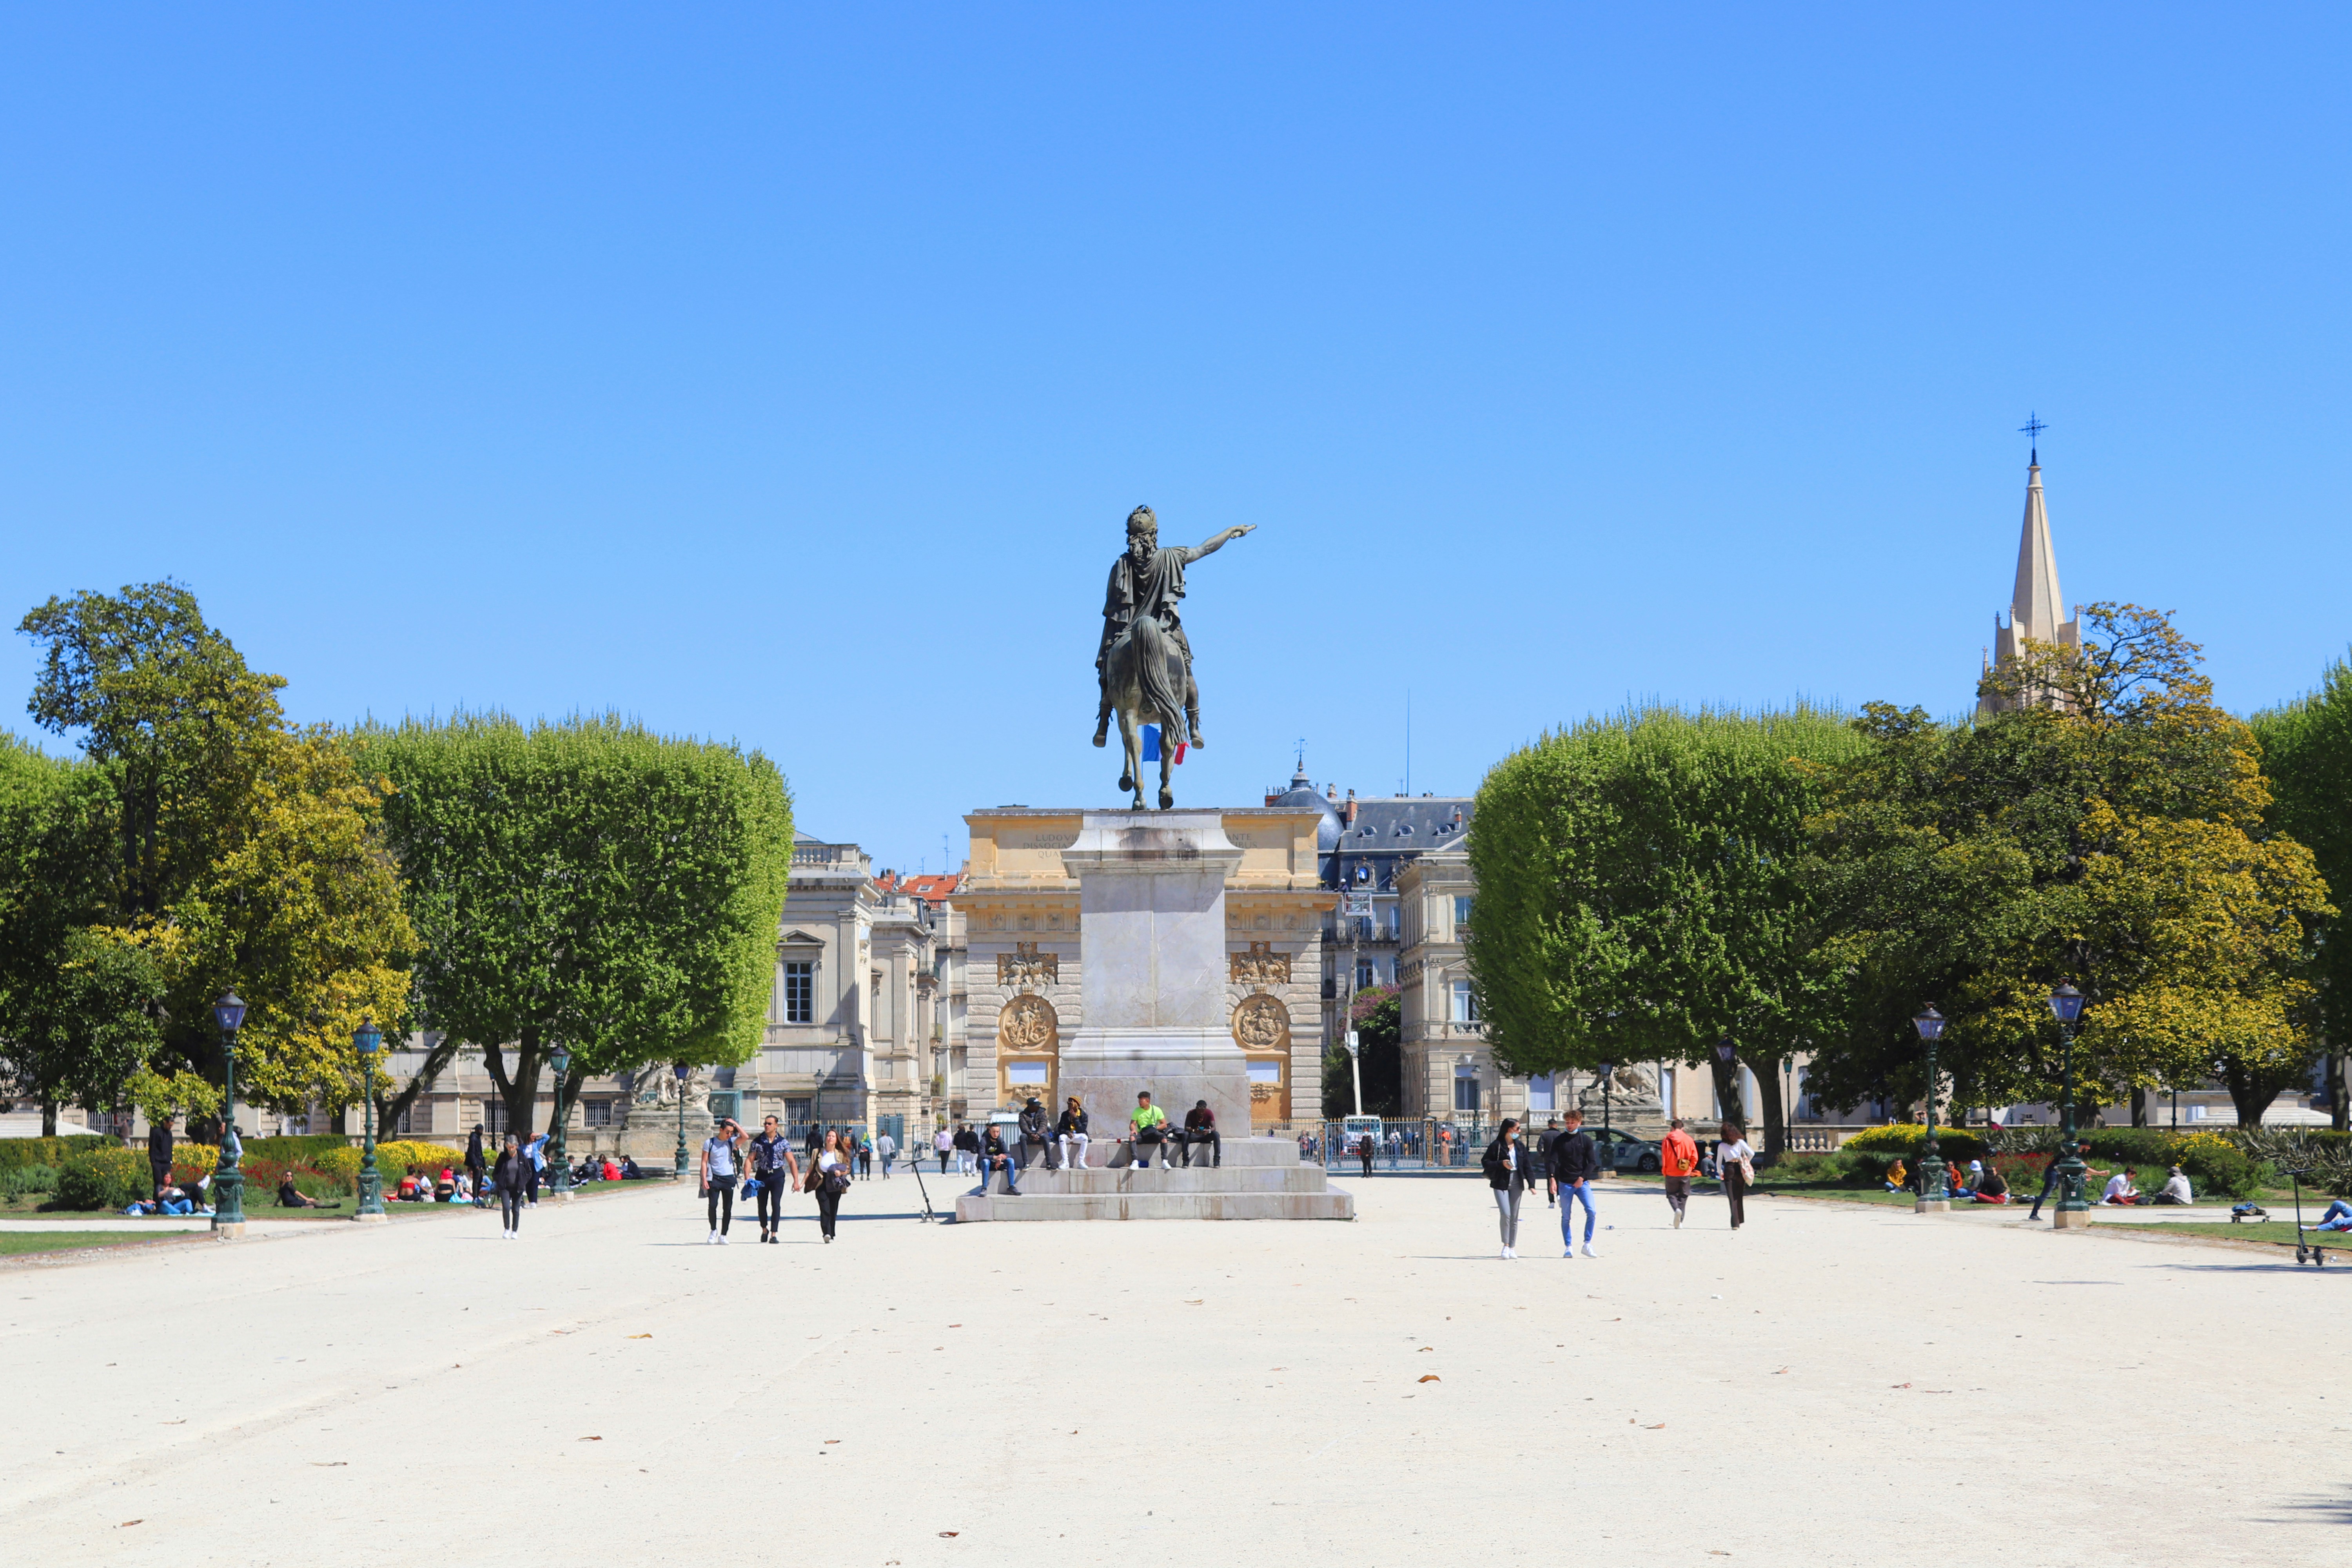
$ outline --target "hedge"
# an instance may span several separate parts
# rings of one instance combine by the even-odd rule
[[[376,1144],[377,1172],[389,1186],[411,1169],[429,1169],[436,1173],[444,1166],[461,1171],[465,1164],[463,1149],[416,1141],[393,1141]],[[319,1172],[341,1184],[343,1191],[355,1193],[363,1154],[362,1148],[348,1145],[323,1152],[309,1163]]]
[[[116,1145],[116,1141],[98,1134],[78,1134],[60,1137],[15,1138],[0,1139],[0,1171],[32,1165],[62,1166],[69,1157]]]
[[[1916,1160],[1926,1135],[1925,1124],[1891,1124],[1870,1128],[1845,1140],[1840,1146],[1840,1152],[1900,1154],[1907,1161]],[[1937,1131],[1939,1155],[1948,1162],[1981,1159],[1987,1151],[1984,1140],[1969,1131],[1939,1126]]]
[[[59,1170],[58,1200],[60,1207],[78,1210],[120,1211],[146,1193],[150,1180],[143,1153],[118,1148],[79,1154],[68,1159]]]

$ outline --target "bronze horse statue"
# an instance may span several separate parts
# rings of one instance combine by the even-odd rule
[[[1165,811],[1174,805],[1170,775],[1180,746],[1204,747],[1189,643],[1178,614],[1186,566],[1249,531],[1255,525],[1233,527],[1193,547],[1158,548],[1156,518],[1149,507],[1138,507],[1128,519],[1129,549],[1113,565],[1106,598],[1104,632],[1097,657],[1101,698],[1093,745],[1106,744],[1109,715],[1117,711],[1123,742],[1125,765],[1118,788],[1131,793],[1131,810],[1146,809],[1141,783],[1141,727],[1148,723],[1160,726],[1159,807]]]

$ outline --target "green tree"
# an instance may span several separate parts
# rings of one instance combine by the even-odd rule
[[[2340,658],[2326,669],[2316,690],[2287,705],[2255,714],[2250,724],[2262,748],[2263,770],[2273,789],[2269,821],[2273,828],[2308,846],[2339,910],[2352,891],[2352,665]],[[2352,1046],[2352,937],[2345,936],[2340,915],[2320,924],[2313,963],[2326,1038],[2332,1045],[2330,1088],[2336,1128],[2345,1131],[2352,1103],[2343,1074],[2343,1052]]]
[[[393,783],[386,817],[423,949],[418,965],[421,1020],[445,1035],[403,1097],[446,1068],[463,1044],[479,1048],[515,1130],[530,1129],[536,1087],[551,1049],[562,1042],[573,1053],[566,1100],[585,1078],[675,1059],[729,1065],[747,1060],[762,1038],[792,844],[790,800],[782,776],[762,755],[716,743],[663,738],[612,717],[526,726],[490,713],[372,731],[362,740],[363,761]]]
[[[1360,1063],[1352,1063],[1343,1042],[1335,1042],[1325,1054],[1322,1105],[1327,1118],[1354,1113],[1356,1072],[1360,1066],[1364,1114],[1393,1118],[1403,1115],[1400,999],[1393,986],[1376,986],[1359,993],[1350,1006],[1349,1026],[1358,1031]]]
[[[339,1104],[352,1093],[350,1034],[362,1017],[396,1018],[405,1005],[405,951],[414,943],[377,824],[382,796],[354,771],[346,742],[326,731],[289,732],[276,698],[283,679],[250,670],[227,637],[207,625],[188,590],[168,581],[49,601],[26,616],[20,628],[45,649],[29,711],[46,729],[79,736],[91,775],[103,783],[109,854],[89,909],[73,916],[89,930],[75,963],[41,960],[56,986],[79,986],[89,1000],[137,1003],[152,1034],[143,1047],[163,1078],[192,1063],[217,1084],[225,1067],[209,1003],[233,985],[250,1004],[239,1041],[239,1088],[253,1099],[291,1108],[316,1095]],[[105,1029],[53,1035],[68,1048],[128,1048],[128,1025],[115,1017]],[[94,1058],[84,1073],[113,1073],[112,1058]]]
[[[2097,1102],[2217,1075],[2229,1085],[2244,1121],[2303,1070],[2313,1050],[2313,987],[2305,972],[2311,923],[2330,911],[2306,848],[2264,824],[2268,795],[2247,727],[2213,706],[2196,649],[2159,613],[2102,604],[2084,612],[2088,631],[2080,648],[2032,645],[1985,689],[2032,703],[1961,727],[1874,703],[1855,723],[1873,744],[1832,773],[1824,808],[1812,821],[1819,965],[1846,994],[1811,1069],[1816,1090],[1835,1105],[1891,1089],[1906,1101],[1927,1091],[1910,1016],[1931,1001],[1950,1019],[1938,1057],[1963,1104],[2056,1098],[2060,1040],[2045,998],[2063,980],[2087,995],[2077,1050],[2078,1099]]]
[[[1784,1143],[1778,1063],[1821,1034],[1836,987],[1810,960],[1814,941],[1809,889],[1801,876],[1806,817],[1818,806],[1827,765],[1860,753],[1869,742],[1834,714],[1803,706],[1758,713],[1642,709],[1550,734],[1498,763],[1483,783],[1468,851],[1478,887],[1478,918],[1465,942],[1481,1017],[1497,1060],[1515,1074],[1589,1070],[1603,1060],[1670,1059],[1708,1066],[1727,1114],[1742,1116],[1736,1068],[1750,1065],[1760,1091],[1768,1153]],[[1713,1048],[1727,1037],[1736,1047],[1728,1064]]]

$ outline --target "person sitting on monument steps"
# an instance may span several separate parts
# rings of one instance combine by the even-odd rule
[[[1018,1196],[1017,1172],[1013,1160],[1008,1152],[998,1127],[991,1123],[982,1139],[979,1155],[980,1184],[971,1195],[983,1196],[988,1194],[989,1182],[994,1172],[1002,1168],[1005,1175],[1007,1194]]]
[[[1088,1118],[1078,1097],[1067,1097],[1066,1107],[1055,1124],[1055,1136],[1065,1167],[1075,1170],[1086,1170],[1086,1150],[1088,1143]]]
[[[1130,1118],[1130,1136],[1133,1145],[1134,1164],[1138,1168],[1149,1168],[1148,1147],[1164,1143],[1168,1138],[1166,1115],[1153,1104],[1149,1091],[1139,1091],[1137,1109]]]
[[[1175,1136],[1174,1142],[1182,1148],[1184,1167],[1189,1169],[1192,1164],[1192,1147],[1200,1144],[1209,1144],[1213,1152],[1212,1167],[1219,1167],[1222,1163],[1222,1144],[1213,1112],[1203,1099],[1196,1101],[1196,1107],[1186,1113],[1182,1131]]]
[[[1033,1163],[1042,1162],[1048,1171],[1057,1168],[1050,1118],[1037,1097],[1028,1098],[1019,1115],[1020,1163],[1024,1170],[1028,1169]]]

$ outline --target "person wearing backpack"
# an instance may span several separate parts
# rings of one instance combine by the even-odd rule
[[[1675,1117],[1661,1144],[1660,1164],[1665,1193],[1671,1207],[1673,1227],[1680,1228],[1685,1219],[1691,1179],[1699,1168],[1699,1152],[1696,1142],[1685,1130],[1685,1120]]]
[[[740,1171],[740,1152],[744,1136],[740,1126],[731,1119],[721,1119],[714,1133],[702,1146],[700,1163],[701,1186],[707,1200],[710,1245],[727,1245],[734,1195]]]

